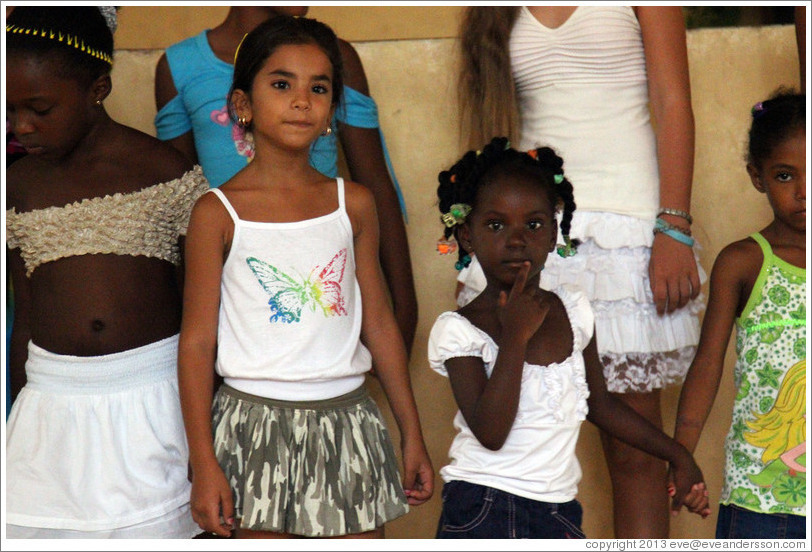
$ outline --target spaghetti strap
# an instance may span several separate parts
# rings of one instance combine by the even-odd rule
[[[208,191],[214,193],[218,197],[225,207],[232,218],[235,224],[240,220],[236,212],[233,207],[227,199],[222,191],[217,188],[213,188]]]
[[[761,247],[765,261],[773,256],[772,248],[767,240],[758,232],[751,234],[751,238]]]
[[[337,184],[338,200],[339,207],[341,210],[345,210],[345,196],[344,181],[342,177],[337,177],[336,180]]]

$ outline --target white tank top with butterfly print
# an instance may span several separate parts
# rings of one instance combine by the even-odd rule
[[[209,190],[218,196],[233,219],[234,231],[230,252],[223,266],[219,318],[216,369],[228,385],[247,393],[282,400],[320,400],[335,397],[352,391],[364,383],[364,375],[371,367],[371,355],[360,340],[362,313],[360,288],[356,280],[352,228],[345,206],[343,179],[337,178],[338,209],[326,215],[298,222],[270,223],[241,220],[220,189]]]

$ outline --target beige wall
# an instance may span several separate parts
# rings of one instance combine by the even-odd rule
[[[429,370],[426,357],[426,340],[432,324],[439,312],[454,308],[453,294],[456,273],[452,259],[440,257],[434,251],[434,243],[441,232],[435,198],[437,173],[459,157],[455,133],[457,117],[452,75],[455,38],[432,38],[355,43],[369,78],[370,88],[379,105],[380,117],[409,212],[408,238],[415,270],[420,316],[410,368],[429,452],[437,469],[447,462],[446,454],[453,434],[452,418],[456,409],[446,380]],[[688,40],[692,90],[697,132],[695,181],[692,206],[695,235],[702,245],[701,261],[708,273],[717,254],[724,245],[763,227],[772,215],[765,198],[751,187],[742,160],[750,107],[781,84],[798,86],[798,68],[793,27],[776,27],[709,29],[689,32]],[[119,51],[114,73],[114,93],[106,103],[114,118],[153,134],[152,74],[161,50],[127,51]],[[610,487],[596,429],[586,422],[577,450],[584,470],[579,497],[585,509],[584,529],[591,538],[612,537]],[[733,395],[731,372],[733,351],[730,347],[722,387],[696,455],[708,482],[713,506],[718,499],[722,480],[723,439],[729,422]],[[389,538],[432,538],[440,508],[439,477],[434,499],[387,527]],[[712,538],[716,519],[716,509],[706,521],[684,512],[672,523],[673,538]],[[672,429],[679,389],[666,390],[663,399],[666,428]],[[378,386],[372,381],[374,395],[386,414],[390,427],[395,427]],[[444,8],[420,8],[425,15],[436,9],[448,16]],[[138,10],[148,15],[150,8],[124,8],[132,13]],[[127,12],[122,10],[122,33],[125,29]],[[329,8],[338,12],[361,8]],[[188,12],[193,8],[163,8]],[[142,30],[140,36],[153,35]]]
[[[462,8],[450,6],[312,6],[307,15],[330,25],[339,37],[352,42],[358,41],[389,40],[454,37],[457,33],[458,18]],[[175,42],[215,26],[223,20],[228,11],[227,6],[124,6],[119,13],[119,28],[116,34],[116,44],[118,48],[129,49],[165,48]]]

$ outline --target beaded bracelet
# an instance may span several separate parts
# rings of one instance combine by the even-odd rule
[[[675,216],[680,217],[686,220],[688,224],[692,224],[694,218],[687,212],[682,210],[669,208],[660,208],[657,213],[658,218],[660,214],[666,214]]]
[[[683,228],[669,223],[663,219],[658,217],[655,221],[655,228],[659,228],[662,230],[671,230],[679,232],[688,236],[692,235],[691,228]]]
[[[695,240],[688,234],[658,218],[654,229],[654,234],[661,233],[665,234],[673,239],[690,247],[693,247]]]

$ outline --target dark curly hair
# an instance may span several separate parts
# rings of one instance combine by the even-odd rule
[[[6,38],[7,55],[34,55],[46,60],[53,60],[53,66],[60,77],[73,79],[88,85],[99,77],[110,73],[111,69],[110,63],[73,46],[73,40],[81,41],[87,49],[102,53],[112,60],[114,52],[113,35],[98,7],[20,6],[14,9],[7,19]],[[39,34],[14,32],[10,29],[48,30],[49,37]],[[50,38],[50,32],[56,37],[61,33],[72,38],[69,44],[67,39],[61,41],[57,38]]]
[[[752,109],[752,122],[748,135],[748,149],[746,161],[760,170],[762,162],[771,155],[774,149],[794,132],[804,130],[806,118],[806,96],[789,89],[779,88],[770,98],[756,104]]]
[[[471,206],[472,212],[476,207],[480,188],[491,183],[503,175],[516,176],[525,176],[538,183],[540,190],[545,194],[556,211],[562,209],[560,228],[562,236],[574,247],[578,242],[569,238],[570,227],[573,213],[576,208],[572,185],[564,175],[562,159],[550,147],[542,147],[526,152],[520,152],[510,147],[508,139],[503,137],[495,138],[480,151],[469,151],[449,169],[440,172],[438,176],[439,184],[437,191],[440,214],[448,213],[454,204],[466,204]],[[460,243],[458,268],[467,265],[470,260],[468,253]],[[458,226],[449,227],[444,224],[444,236],[447,240],[452,234],[456,237]]]

